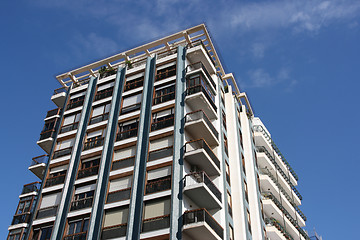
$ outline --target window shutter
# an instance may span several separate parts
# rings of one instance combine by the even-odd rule
[[[162,117],[167,116],[172,114],[172,108],[168,109],[155,113],[156,115],[156,117],[157,119]]]
[[[68,164],[64,165],[58,167],[55,167],[50,169],[50,174],[57,173],[55,172],[60,172],[68,169]]]
[[[105,84],[99,85],[97,91],[102,91],[103,90],[114,86],[114,81],[106,83]]]
[[[136,149],[136,147],[134,146],[132,147],[126,148],[119,150],[115,152],[114,153],[114,161],[130,157],[135,155]]]
[[[163,148],[168,147],[173,145],[173,136],[169,136],[169,137],[162,138],[150,141],[150,147],[149,151],[153,151],[154,150]]]
[[[129,177],[125,177],[117,179],[111,180],[110,183],[109,192],[112,192],[128,188],[132,186],[132,176],[127,176]]]
[[[68,139],[61,142],[60,144],[61,144],[59,149],[63,149],[68,148],[74,145],[74,138],[70,139]]]
[[[105,106],[103,105],[98,107],[97,107],[93,109],[92,117],[98,116],[103,114],[104,112],[104,108]]]
[[[164,177],[171,175],[171,166],[166,166],[168,167],[164,167],[149,171],[148,172],[148,178],[146,179],[151,180],[152,180]]]
[[[94,190],[95,190],[95,186],[97,185],[94,184],[90,184],[92,185],[88,185],[76,188],[75,193],[76,194],[78,194],[91,191]]]
[[[142,94],[138,94],[136,95],[124,98],[123,101],[123,108],[134,105],[141,102]]]
[[[170,199],[166,199],[166,200],[145,203],[145,210],[144,219],[147,219],[161,216],[170,214]]]
[[[66,116],[64,120],[63,125],[68,125],[74,123],[75,119],[75,116],[77,115],[69,115],[71,116]]]
[[[109,211],[106,211],[104,221],[104,225],[103,227],[115,226],[116,225],[122,224],[127,222],[128,214],[128,208],[117,208]]]
[[[101,136],[102,134],[102,130],[98,130],[98,131],[91,132],[87,134],[87,139],[89,139],[97,136]]]
[[[81,91],[83,92],[76,93],[70,96],[70,99],[72,99],[80,97],[85,95],[86,93],[86,91]]]
[[[58,193],[49,195],[46,195],[42,197],[42,201],[40,206],[40,210],[41,209],[49,207],[58,205],[60,202],[61,196],[61,192]]]

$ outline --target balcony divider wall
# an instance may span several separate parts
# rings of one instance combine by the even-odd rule
[[[73,193],[74,189],[74,185],[78,170],[81,155],[83,144],[83,140],[85,136],[88,122],[90,117],[92,102],[94,98],[95,91],[98,78],[92,77],[90,79],[85,97],[83,108],[81,116],[79,123],[79,127],[76,135],[69,163],[69,167],[67,173],[62,194],[62,197],[59,205],[58,210],[54,224],[52,235],[52,240],[62,240],[65,228],[67,216],[70,208]]]
[[[153,57],[148,57],[147,59],[145,71],[143,91],[138,128],[138,135],[134,165],[133,181],[127,226],[127,233],[126,240],[140,239],[140,234],[142,223],[143,203],[145,183],[146,166],[149,143],[149,136],[152,116],[151,112],[153,97],[153,93],[155,74],[156,55]]]
[[[115,142],[118,117],[120,113],[120,108],[123,90],[125,82],[125,75],[126,69],[119,66],[117,72],[114,87],[112,100],[109,114],[108,125],[105,136],[104,145],[99,167],[99,176],[103,177],[98,178],[95,189],[93,204],[92,209],[92,214],[90,218],[90,224],[87,236],[87,239],[100,239],[101,234],[101,230],[104,212],[104,205],[106,200],[106,196],[109,177],[113,155],[114,142]]]

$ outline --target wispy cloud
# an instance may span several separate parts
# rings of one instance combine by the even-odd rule
[[[262,68],[258,68],[250,70],[247,73],[247,81],[242,81],[241,83],[241,87],[250,88],[268,88],[279,84],[283,84],[285,88],[286,91],[289,91],[293,89],[297,83],[297,80],[293,79],[290,75],[290,71],[288,68],[282,67],[276,74],[272,75],[264,69]]]
[[[263,30],[271,30],[281,28],[290,28],[296,32],[308,31],[311,32],[317,31],[322,27],[335,22],[352,19],[360,14],[360,1],[354,1],[341,0],[325,1],[314,0],[306,1],[282,1],[270,1],[247,4],[233,8],[230,13],[230,17],[231,27],[244,31]],[[227,16],[229,19],[229,12]]]
[[[264,57],[265,49],[265,45],[261,43],[254,43],[253,45],[252,43],[251,51],[253,55],[253,57],[260,59]]]

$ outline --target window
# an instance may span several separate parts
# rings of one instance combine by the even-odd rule
[[[230,167],[228,163],[226,162],[225,161],[226,165],[226,179],[228,184],[231,185],[230,176]]]
[[[128,138],[137,136],[138,128],[138,119],[134,119],[129,121],[119,123],[119,128],[116,141],[122,140]]]
[[[121,114],[125,114],[136,110],[139,110],[141,106],[142,94],[143,93],[137,93],[139,94],[124,97],[123,100],[121,112]]]
[[[228,149],[228,141],[226,135],[225,134],[223,135],[224,139],[224,148],[227,155],[228,156],[229,156]]]
[[[154,97],[154,105],[158,104],[171,100],[175,98],[175,82],[170,82],[172,83],[156,87]]]
[[[242,167],[244,175],[246,176],[245,160],[244,156],[245,155],[241,154],[242,160]]]
[[[43,227],[34,229],[34,231],[33,235],[32,240],[50,240],[51,235],[52,231],[52,226],[45,226],[47,227]]]
[[[63,166],[55,167],[50,169],[49,175],[46,181],[45,187],[48,187],[64,183],[67,171],[68,165],[61,165]]]
[[[21,199],[19,203],[18,207],[16,211],[16,215],[22,214],[25,213],[30,212],[30,209],[33,198],[31,197],[28,197]]]
[[[103,145],[104,139],[103,135],[105,131],[105,129],[101,129],[99,130],[87,133],[86,143],[85,141],[84,146],[84,150],[86,150],[101,146]]]
[[[222,121],[224,129],[227,130],[226,121],[226,115],[224,111],[222,109]]]
[[[111,104],[109,103],[104,105],[98,106],[93,108],[92,117],[91,117],[89,125],[97,123],[103,121],[108,120],[110,108]]]
[[[67,110],[70,109],[81,106],[81,104],[82,106],[85,98],[86,92],[87,91],[81,91],[83,92],[75,93],[70,95],[70,99],[68,104],[67,106]]]
[[[82,218],[84,219],[73,220],[69,220],[68,225],[67,234],[65,235],[69,235],[78,234],[79,236],[80,237],[76,239],[86,239],[85,238],[87,231],[89,222],[89,218]],[[84,237],[82,238],[83,237],[79,235],[84,235]]]
[[[233,227],[229,225],[229,230],[230,240],[234,240],[235,239],[234,236],[234,232]]]
[[[133,176],[129,176],[116,179],[110,181],[109,188],[109,192],[113,192],[129,188],[131,188],[132,184],[132,180]]]
[[[56,151],[64,149],[71,148],[74,144],[75,139],[73,138],[69,139],[68,139],[58,142],[56,147]]]
[[[155,81],[161,80],[169,77],[172,76],[176,75],[176,65],[173,64],[175,63],[168,63],[170,64],[163,65],[158,67],[155,79]]]
[[[145,193],[149,194],[170,189],[171,187],[171,181],[172,167],[170,166],[165,166],[167,167],[163,167],[152,170],[147,171],[147,181]]]
[[[229,191],[227,191],[227,196],[228,206],[228,210],[231,217],[232,215],[232,200],[231,195]]]
[[[81,112],[79,112],[74,114],[66,116],[65,117],[63,123],[63,125],[60,131],[60,133],[64,133],[69,131],[77,129],[78,125],[78,123],[80,120]]]
[[[126,91],[137,88],[143,86],[144,78],[144,74],[143,72],[139,74],[137,74],[127,78],[126,84],[124,88],[124,91]]]
[[[78,179],[90,176],[95,175],[98,173],[100,158],[101,157],[97,157],[94,159],[95,158],[86,159],[82,160],[81,163],[78,173]]]
[[[93,199],[95,187],[95,184],[90,184],[92,185],[88,185],[76,188],[74,197],[72,202],[71,205],[70,211],[77,210],[85,208],[88,208],[92,206]]]
[[[9,235],[7,239],[8,240],[20,240],[21,235],[22,233],[22,229],[16,229],[14,230],[10,230]]]
[[[247,213],[248,227],[250,234],[252,232],[251,229],[251,222],[249,210],[247,208]]]
[[[150,140],[148,161],[151,161],[163,158],[170,156],[172,156],[173,152],[173,135],[170,136],[153,140]]]
[[[224,106],[225,106],[225,101],[224,98],[225,100],[225,95],[223,90],[221,87],[221,100]]]
[[[248,197],[248,190],[247,183],[244,179],[244,186],[245,198],[247,202],[249,202]]]
[[[174,108],[169,108],[171,109],[168,109],[154,113],[153,114],[153,122],[151,127],[151,131],[159,130],[160,129],[174,125]]]
[[[98,86],[94,101],[95,101],[106,98],[112,96],[113,91],[114,81],[110,82],[108,82],[104,84]]]
[[[130,146],[132,147],[125,148],[118,150],[114,151],[114,154],[112,166],[112,170],[115,170],[124,168],[129,167],[134,165],[134,162],[136,150],[136,146]]]

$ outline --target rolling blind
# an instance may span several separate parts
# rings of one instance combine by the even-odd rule
[[[123,178],[115,179],[110,181],[109,192],[112,192],[124,189],[131,187],[132,183],[132,176],[128,176]]]
[[[42,198],[42,203],[41,201],[40,209],[46,208],[48,207],[55,206],[59,204],[61,199],[61,192],[57,193],[48,195],[44,195]]]
[[[167,166],[165,167],[164,167],[156,169],[149,171],[148,172],[148,176],[147,180],[152,180],[164,177],[171,175],[171,166]]]

